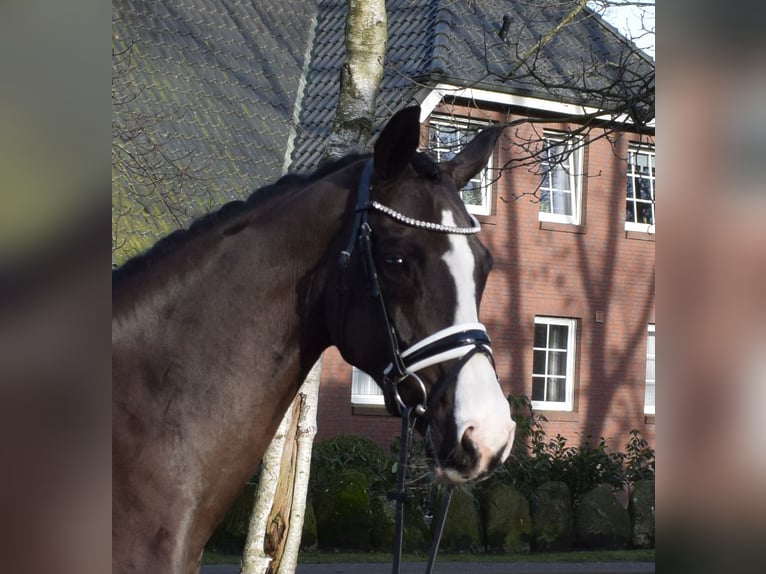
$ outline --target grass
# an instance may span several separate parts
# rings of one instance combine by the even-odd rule
[[[638,549],[636,550],[594,551],[577,550],[568,552],[520,554],[472,554],[440,553],[438,557],[439,561],[482,563],[527,562],[545,563],[556,562],[613,562],[622,561],[655,562],[655,549]],[[309,564],[322,563],[385,563],[391,561],[391,553],[302,552],[299,557],[299,563]],[[239,564],[240,555],[204,551],[203,564]],[[404,561],[413,562],[424,562],[428,558],[423,554],[405,554]]]

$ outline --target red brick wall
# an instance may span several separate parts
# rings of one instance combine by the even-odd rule
[[[544,426],[549,438],[560,432],[576,445],[588,434],[605,437],[611,449],[622,449],[634,427],[654,446],[654,418],[643,415],[647,325],[654,322],[654,235],[629,233],[624,230],[627,142],[639,140],[638,135],[620,134],[613,145],[598,132],[592,130],[584,154],[583,218],[580,226],[538,222],[539,207],[532,194],[540,179],[523,166],[505,172],[494,185],[494,214],[483,218],[482,240],[491,248],[495,262],[482,303],[480,316],[490,332],[504,391],[531,396],[532,348],[535,315],[577,318],[574,412],[542,412],[549,420]],[[352,413],[350,394],[351,371],[334,349],[325,354],[320,400],[318,440],[345,433],[364,434],[387,448],[400,429],[396,418]],[[507,129],[496,150],[495,165],[502,165],[522,152],[513,144],[534,137],[529,123]],[[497,121],[509,121],[518,117],[494,112],[489,115]]]
[[[324,352],[318,411],[318,426],[316,440],[318,441],[344,434],[354,434],[364,436],[374,440],[388,452],[392,440],[399,435],[400,427],[399,419],[388,415],[383,407],[351,407],[351,367],[344,362],[336,348],[333,347]]]

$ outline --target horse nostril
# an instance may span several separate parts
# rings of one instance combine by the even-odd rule
[[[461,447],[468,451],[476,451],[478,447],[477,446],[473,439],[474,430],[474,426],[468,426],[464,432],[461,438]]]
[[[479,457],[479,450],[478,446],[474,441],[472,437],[474,430],[474,426],[469,426],[464,432],[461,438],[460,445],[460,458],[463,465],[467,467],[475,465]]]

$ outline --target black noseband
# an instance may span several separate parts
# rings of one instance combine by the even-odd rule
[[[400,415],[405,407],[412,407],[417,415],[424,416],[436,405],[449,387],[456,381],[460,371],[467,362],[477,354],[485,354],[494,368],[494,363],[489,336],[481,323],[472,323],[453,326],[437,332],[412,346],[401,354],[401,359],[405,372],[395,372],[393,361],[384,371],[383,387],[387,410],[393,414]],[[425,368],[457,360],[429,393],[426,389],[417,372]],[[401,398],[400,387],[408,381],[414,381],[422,395],[418,403],[409,405]]]

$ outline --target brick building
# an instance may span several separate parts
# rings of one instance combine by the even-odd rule
[[[491,248],[495,261],[479,314],[491,336],[504,391],[532,398],[536,412],[546,415],[548,437],[560,432],[576,443],[587,434],[606,438],[611,447],[622,447],[634,427],[654,446],[654,62],[590,10],[573,11],[574,2],[531,3],[512,0],[388,0],[387,5],[389,35],[385,71],[379,92],[375,125],[380,126],[397,110],[414,103],[421,105],[422,147],[439,156],[450,153],[485,123],[507,123],[488,170],[464,191],[465,202],[482,223],[481,239]],[[268,183],[286,171],[311,171],[321,158],[337,104],[339,71],[344,55],[345,0],[297,0],[291,3],[222,3],[218,0],[125,0],[113,6],[113,123],[135,139],[124,139],[116,128],[117,151],[149,141],[150,161],[169,165],[168,178],[180,170],[187,178],[160,201],[150,204],[146,182],[113,170],[113,261],[120,262],[192,217]],[[319,411],[319,439],[349,432],[369,436],[386,448],[399,431],[398,421],[386,415],[376,388],[329,349],[324,356]],[[125,202],[125,193],[132,188],[141,191],[141,203]],[[174,207],[172,219],[163,211],[169,200]]]

